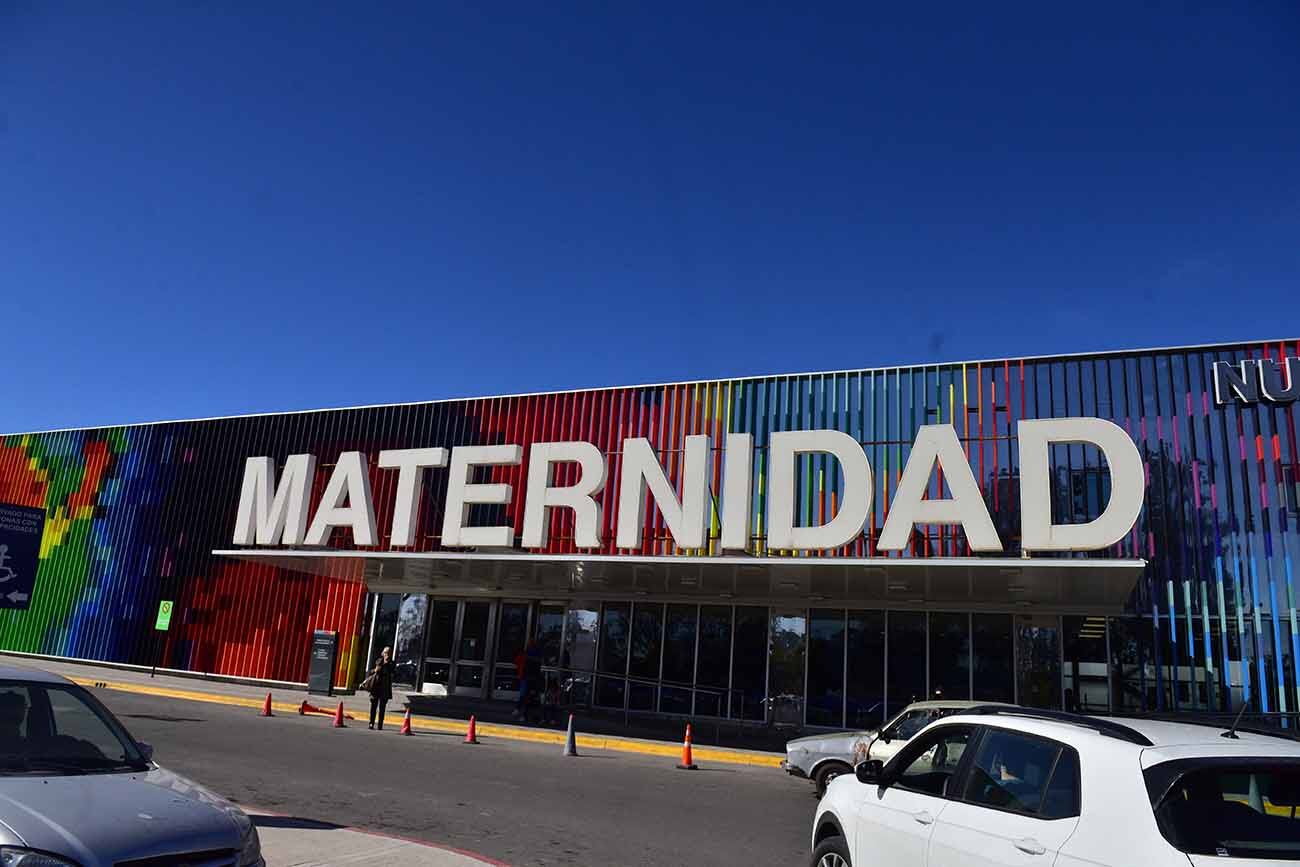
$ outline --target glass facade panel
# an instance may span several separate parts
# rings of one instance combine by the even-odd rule
[[[486,659],[488,629],[492,603],[488,602],[464,602],[461,628],[458,652],[458,660],[480,662]]]
[[[394,647],[400,605],[402,598],[401,594],[379,594],[375,599],[376,608],[373,631],[369,641],[370,653],[367,663],[367,670],[374,665],[384,647]]]
[[[1110,635],[1112,712],[1145,712],[1157,709],[1152,620],[1133,617],[1129,618],[1113,618],[1109,620]]]
[[[977,613],[972,615],[972,631],[974,662],[974,700],[1013,703],[1015,698],[1013,634],[1012,615]]]
[[[576,604],[570,606],[566,614],[563,648],[561,659],[561,667],[578,671],[590,671],[594,668],[596,644],[596,637],[599,612],[596,607]]]
[[[631,608],[631,603],[605,603],[601,627],[599,671],[604,673],[622,675],[626,672],[628,660],[628,627]]]
[[[564,623],[564,606],[553,604],[544,604],[539,606],[535,632],[544,666],[551,667],[558,666],[560,661],[562,638]]]
[[[647,603],[637,602],[634,607],[631,641],[631,660],[628,674],[634,678],[658,680],[660,671],[664,605],[657,603]]]
[[[499,610],[495,655],[496,663],[493,678],[493,690],[499,692],[516,692],[519,688],[519,680],[514,661],[516,654],[525,650],[527,638],[529,612],[531,606],[527,603],[503,602]]]
[[[771,703],[771,721],[778,724],[802,725],[805,688],[805,671],[807,619],[803,610],[774,610],[771,622],[771,654],[769,662],[769,695]]]
[[[1061,709],[1061,677],[1059,617],[1044,615],[1017,615],[1016,620],[1016,643],[1018,703],[1028,707],[1051,709]]]
[[[847,641],[846,726],[855,729],[871,728],[884,723],[885,637],[885,611],[849,611],[847,617]]]
[[[402,595],[398,609],[393,647],[393,658],[396,665],[395,683],[415,687],[421,659],[420,649],[423,642],[429,598],[423,594]],[[382,650],[382,644],[377,650]]]
[[[1109,707],[1108,670],[1106,652],[1106,618],[1098,616],[1067,616],[1062,618],[1063,644],[1063,702],[1065,711],[1089,713],[1108,713]]]
[[[666,624],[662,679],[667,682],[682,684],[691,684],[694,680],[697,616],[697,606],[675,604],[668,606],[668,616]]]
[[[813,609],[810,616],[808,636],[808,660],[806,721],[810,726],[843,727],[844,697],[845,612],[841,609]]]
[[[452,659],[456,620],[459,602],[435,599],[431,604],[429,634],[425,657],[436,659]],[[421,595],[422,600],[429,598]]]
[[[737,606],[735,610],[735,636],[732,663],[732,696],[731,717],[749,720],[762,720],[766,718],[766,676],[768,649],[768,611],[767,607]]]
[[[912,702],[923,700],[926,695],[927,659],[926,616],[924,612],[889,611],[887,617],[888,642],[887,651],[887,705],[885,717],[890,718]]]
[[[929,634],[930,648],[929,697],[936,700],[943,699],[965,700],[970,698],[970,660],[971,648],[969,615],[964,613],[934,613],[930,615]]]

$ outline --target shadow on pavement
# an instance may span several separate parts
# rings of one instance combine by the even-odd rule
[[[161,722],[194,722],[198,723],[205,722],[205,719],[151,714],[119,714],[125,718],[150,720]]]

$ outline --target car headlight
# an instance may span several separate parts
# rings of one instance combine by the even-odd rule
[[[250,824],[242,839],[239,863],[240,867],[254,867],[261,864],[260,840],[255,826]]]
[[[3,846],[0,850],[0,867],[75,867],[73,862],[54,855],[24,848]]]

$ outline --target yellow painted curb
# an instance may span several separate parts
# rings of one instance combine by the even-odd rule
[[[71,681],[86,687],[107,689],[129,693],[259,709],[264,706],[264,700],[167,687],[75,677]],[[613,736],[577,734],[576,743],[581,748],[660,756],[680,756],[681,745],[669,743],[657,743]],[[710,747],[693,747],[693,757],[700,760],[760,767],[778,768],[783,758],[776,754],[754,753]],[[564,744],[566,731],[540,730],[486,723],[477,725],[477,733],[482,736],[536,743]],[[412,716],[412,729],[463,734],[468,730],[468,722]],[[300,705],[273,701],[272,711],[296,715]],[[385,726],[400,725],[403,715],[385,715]]]

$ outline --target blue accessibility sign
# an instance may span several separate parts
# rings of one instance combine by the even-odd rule
[[[34,587],[45,518],[44,509],[0,503],[0,609],[28,609]]]

